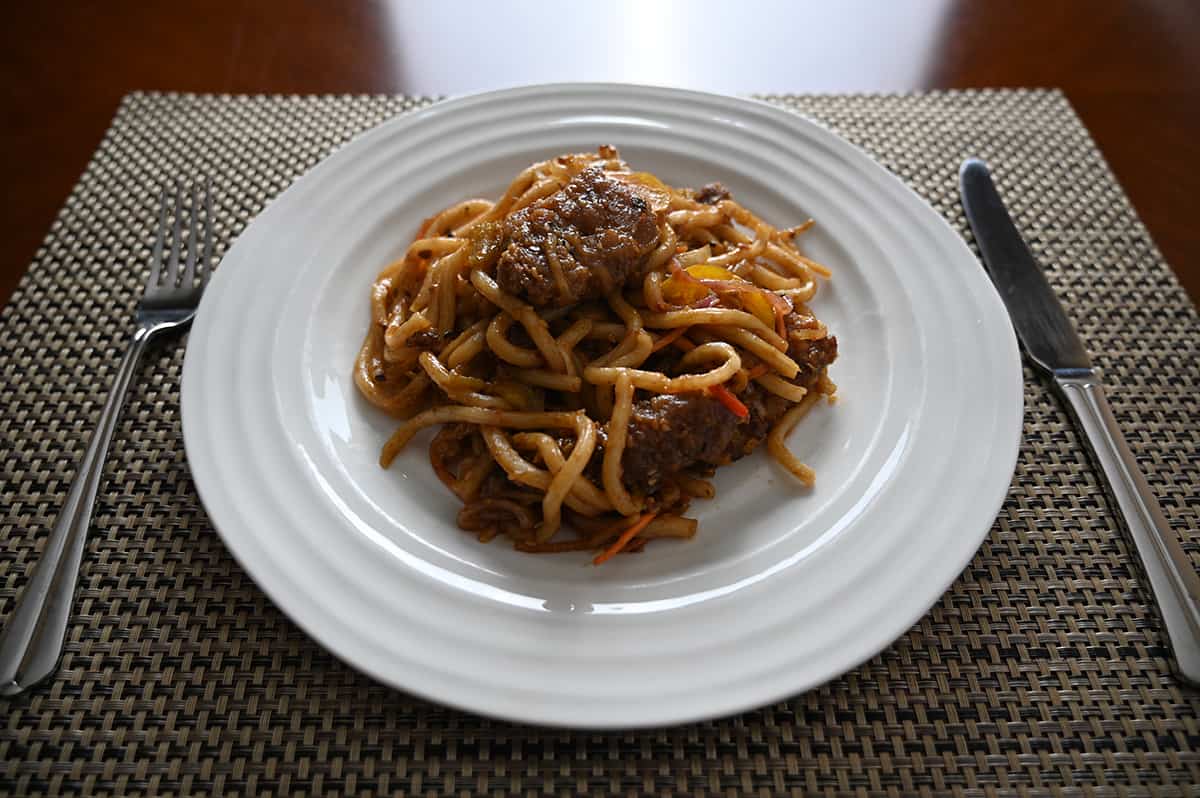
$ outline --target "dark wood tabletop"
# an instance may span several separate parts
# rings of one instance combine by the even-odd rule
[[[1065,90],[1171,265],[1196,300],[1200,284],[1200,3],[1189,0],[1024,0],[1020,2],[913,0],[902,2],[653,2],[558,3],[549,1],[444,3],[292,0],[147,3],[118,1],[12,5],[0,36],[0,98],[3,102],[0,155],[6,182],[0,203],[0,303],[6,302],[109,123],[122,95],[134,90],[236,93],[383,93],[456,94],[510,85],[574,79],[646,82],[730,92],[894,91],[973,87],[1057,87]]]

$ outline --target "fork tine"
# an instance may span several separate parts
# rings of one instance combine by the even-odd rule
[[[190,230],[187,247],[186,262],[182,277],[181,286],[185,288],[194,287],[198,254],[199,222],[199,198],[197,185],[193,183],[190,189]]]
[[[174,218],[172,229],[173,236],[169,260],[164,273],[166,286],[173,286],[178,282],[182,232],[182,192],[177,181],[175,187]]]
[[[148,288],[158,284],[162,276],[163,254],[166,231],[166,223],[168,208],[168,187],[164,185],[160,192],[160,208],[156,233],[155,242],[152,249],[150,269],[147,281]]]
[[[202,286],[206,284],[212,272],[211,262],[213,243],[213,229],[214,225],[213,216],[212,191],[212,178],[206,178],[204,182],[205,207],[204,220],[204,242],[202,250],[201,264],[199,272]]]

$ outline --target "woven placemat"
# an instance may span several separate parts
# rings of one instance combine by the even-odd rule
[[[8,794],[538,795],[953,794],[1195,795],[1200,778],[1200,696],[1173,676],[1162,627],[1082,442],[1043,383],[1027,372],[1025,434],[1014,484],[990,535],[967,570],[928,615],[883,654],[824,688],[739,717],[658,731],[608,734],[548,731],[481,719],[383,688],[343,665],[304,635],[269,602],[227,553],[197,500],[181,444],[178,386],[183,349],[175,345],[152,354],[133,389],[110,455],[59,679],[29,696],[0,701],[0,792]],[[27,581],[123,350],[151,244],[159,185],[180,173],[216,176],[222,248],[288,183],[350,136],[424,101],[387,97],[233,97],[130,94],[0,320],[0,371],[5,385],[0,416],[0,599],[5,617]],[[1062,94],[1044,91],[984,91],[895,96],[805,96],[768,99],[820,120],[875,155],[967,235],[956,191],[956,166],[968,154],[988,158],[1015,215],[1107,377],[1112,405],[1174,529],[1200,564],[1197,493],[1200,482],[1200,320]]]

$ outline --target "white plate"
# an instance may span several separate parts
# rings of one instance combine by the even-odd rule
[[[868,156],[817,124],[766,104],[700,93],[616,85],[561,85],[525,88],[451,100],[378,126],[339,150],[291,186],[250,225],[226,255],[201,305],[190,339],[183,378],[183,425],[189,461],[203,502],[229,549],[278,606],[338,657],[383,682],[456,707],[510,719],[574,727],[640,727],[725,715],[793,695],[835,677],[880,651],[919,619],[967,565],[1000,508],[1015,464],[1022,412],[1018,350],[1005,311],[976,259],[939,215]],[[502,542],[484,546],[454,526],[457,502],[433,475],[421,436],[387,472],[375,465],[379,449],[394,423],[359,399],[350,368],[368,319],[368,285],[381,266],[402,252],[422,219],[461,197],[496,195],[523,166],[556,153],[591,149],[602,143],[617,145],[628,162],[679,186],[720,180],[746,205],[779,226],[816,218],[804,246],[836,273],[813,304],[840,341],[840,358],[831,370],[841,401],[815,409],[789,441],[818,474],[817,488],[804,492],[761,452],[719,471],[715,501],[693,503],[701,528],[694,542],[656,542],[643,553],[593,568],[585,555],[536,556],[518,553]]]

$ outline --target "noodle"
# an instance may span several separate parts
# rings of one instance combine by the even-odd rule
[[[379,463],[386,468],[421,430],[437,427],[428,455],[436,476],[463,502],[457,524],[485,542],[506,535],[518,550],[536,553],[592,551],[598,564],[619,553],[640,551],[650,539],[694,537],[698,522],[683,515],[691,500],[713,498],[712,470],[765,442],[768,453],[803,484],[812,486],[815,474],[786,447],[785,439],[819,398],[837,391],[825,370],[836,355],[836,342],[806,306],[830,271],[801,252],[795,238],[814,222],[777,229],[737,202],[719,185],[695,191],[670,187],[651,174],[633,171],[607,145],[594,152],[562,155],[526,167],[495,201],[479,198],[460,201],[426,219],[407,248],[379,272],[370,289],[370,323],[352,369],[356,387],[371,404],[403,421],[382,447]],[[576,224],[569,215],[583,205],[586,219]]]
[[[502,308],[521,323],[552,370],[561,371],[565,370],[565,359],[563,353],[549,333],[547,322],[529,305],[503,293],[493,279],[479,270],[471,272],[471,281],[483,296],[494,304]]]
[[[465,376],[449,370],[435,356],[428,352],[423,352],[419,357],[419,362],[431,380],[452,399],[464,405],[507,409],[511,406],[504,398],[480,393],[487,384],[482,380]]]
[[[687,354],[681,362],[685,365],[716,355],[727,358],[720,366],[701,374],[688,374],[670,379],[661,373],[621,367],[588,367],[584,373],[585,379],[594,384],[606,384],[613,383],[619,386],[622,379],[628,380],[635,387],[660,393],[679,393],[702,390],[727,381],[741,368],[741,360],[735,349],[727,343],[713,342],[697,347]]]
[[[543,523],[537,534],[537,542],[545,542],[559,529],[561,504],[586,466],[595,448],[596,440],[596,425],[582,413],[576,417],[576,440],[571,454],[566,462],[554,476],[543,499]]]
[[[523,458],[511,444],[502,430],[494,427],[482,427],[481,434],[491,455],[512,481],[539,489],[544,492],[543,509],[545,508],[555,476],[548,471],[538,468]],[[595,506],[571,493],[565,497],[555,497],[559,503],[564,502],[577,512],[589,515],[596,513]],[[553,535],[553,529],[540,538],[543,541]],[[557,529],[557,519],[554,523]]]
[[[632,409],[633,387],[629,370],[617,370],[614,406],[607,430],[607,444],[602,467],[604,488],[611,504],[621,515],[628,516],[638,512],[639,507],[626,490],[621,479],[621,461],[627,436],[628,425]]]
[[[742,328],[723,325],[707,329],[716,335],[723,338],[753,354],[767,363],[776,371],[786,378],[790,379],[796,376],[799,370],[798,364],[788,356],[754,333]]]
[[[566,462],[556,441],[550,436],[543,433],[526,432],[513,435],[513,442],[519,446],[533,445],[547,464],[551,473],[557,473]],[[579,480],[574,483],[571,492],[577,495],[584,503],[592,505],[602,511],[610,511],[612,508],[605,495],[587,480]]]
[[[813,393],[806,397],[787,411],[781,420],[773,427],[768,436],[767,443],[770,454],[807,487],[811,487],[815,481],[815,474],[812,469],[800,461],[786,446],[785,440],[797,424],[809,411],[821,394]]]
[[[773,374],[765,374],[756,378],[756,382],[770,392],[791,402],[802,402],[808,393],[807,389],[784,380]]]
[[[507,313],[500,313],[493,317],[487,328],[486,341],[489,348],[497,357],[511,364],[531,368],[542,364],[542,357],[538,352],[514,345],[507,338],[507,332],[513,323],[513,318]]]

